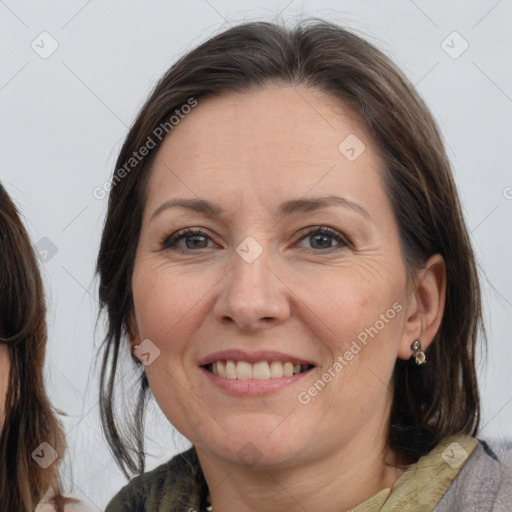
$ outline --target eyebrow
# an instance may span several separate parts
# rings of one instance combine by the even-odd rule
[[[281,204],[278,210],[277,216],[279,219],[296,214],[308,212],[336,205],[351,209],[372,221],[370,214],[364,207],[359,204],[342,197],[329,195],[325,197],[292,199]],[[179,207],[188,209],[205,215],[214,216],[222,216],[224,211],[220,206],[203,199],[194,199],[179,198],[166,201],[155,210],[151,216],[151,220],[160,213],[165,210],[174,207]]]

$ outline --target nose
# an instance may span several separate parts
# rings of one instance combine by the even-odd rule
[[[265,250],[257,259],[251,262],[244,260],[238,253],[234,253],[226,276],[220,283],[221,289],[214,306],[214,314],[217,321],[223,324],[236,324],[241,330],[250,331],[258,331],[278,325],[286,320],[290,315],[290,290],[271,266]]]

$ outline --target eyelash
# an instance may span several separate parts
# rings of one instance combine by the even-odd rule
[[[315,226],[301,236],[297,241],[300,241],[307,237],[317,233],[327,235],[336,240],[341,245],[322,250],[308,249],[316,252],[320,252],[327,253],[346,248],[353,249],[353,245],[349,242],[347,238],[342,235],[337,231],[327,226]],[[182,249],[177,247],[177,242],[190,236],[204,236],[211,240],[211,238],[207,232],[197,228],[184,228],[172,234],[163,240],[162,245],[162,250],[171,250],[181,252],[183,253],[193,251],[193,249]],[[194,252],[197,252],[208,248],[201,248]]]

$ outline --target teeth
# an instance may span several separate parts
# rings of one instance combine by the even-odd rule
[[[278,378],[283,377],[284,373],[283,370],[283,366],[281,362],[277,361],[272,361],[270,365],[270,374],[271,378]]]
[[[268,362],[264,361],[263,362],[259,362],[253,365],[252,364],[253,372],[253,378],[255,379],[262,380],[266,380],[270,379],[270,371]]]
[[[253,378],[253,368],[251,364],[247,362],[243,361],[238,361],[236,367],[236,377],[240,379],[244,379],[244,380]],[[254,378],[258,378],[255,375]]]
[[[244,380],[254,379],[259,380],[267,380],[271,378],[291,377],[309,369],[309,365],[294,364],[290,362],[283,363],[279,361],[271,361],[273,362],[262,361],[254,364],[244,361],[235,362],[231,360],[225,361],[217,361],[211,365],[211,372],[225,378]]]
[[[226,360],[226,377],[231,379],[235,379],[237,378],[236,371],[236,366],[234,362],[230,360]]]
[[[293,375],[294,367],[293,363],[287,362],[283,365],[283,369],[284,375],[285,377],[289,377]]]

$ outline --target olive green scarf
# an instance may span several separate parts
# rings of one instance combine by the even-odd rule
[[[422,457],[405,472],[401,476],[391,488],[385,488],[355,508],[350,512],[384,512],[399,511],[403,512],[432,511],[448,489],[469,456],[473,451],[478,442],[474,437],[460,435],[447,438],[426,455]]]

